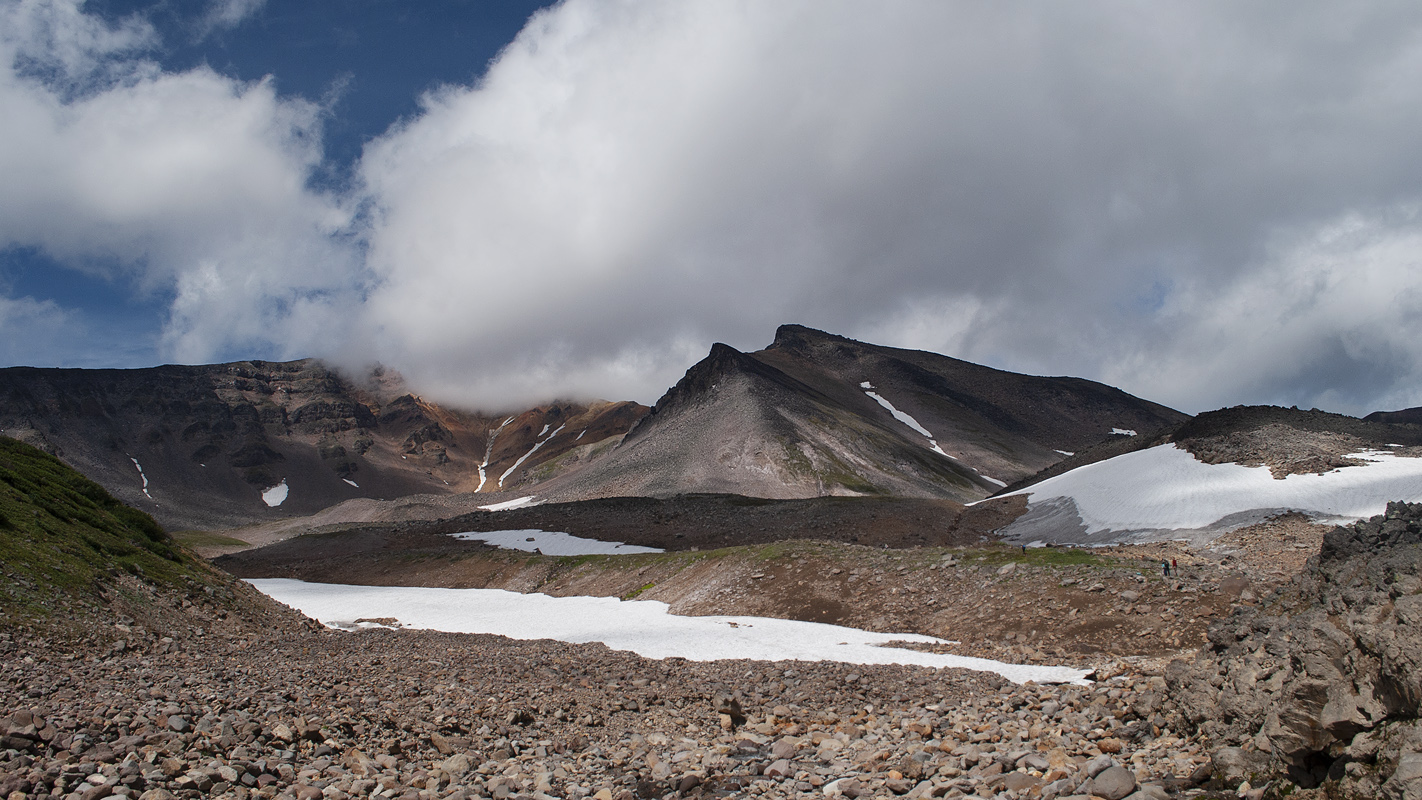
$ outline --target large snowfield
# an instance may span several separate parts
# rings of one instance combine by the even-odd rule
[[[1343,467],[1323,474],[1296,474],[1275,480],[1267,466],[1247,467],[1235,464],[1204,464],[1188,452],[1169,443],[1087,465],[1010,494],[1029,496],[1029,507],[1071,500],[1087,533],[1200,529],[1216,526],[1223,520],[1257,510],[1297,510],[1322,519],[1359,519],[1382,513],[1388,501],[1422,501],[1422,458],[1399,457],[1387,452],[1371,451],[1351,456],[1368,461],[1365,465]]]
[[[1067,667],[1015,665],[985,659],[928,653],[880,645],[893,641],[939,644],[942,640],[916,634],[884,634],[825,624],[756,617],[671,615],[666,603],[647,600],[626,601],[597,597],[556,597],[499,590],[359,586],[309,583],[290,579],[249,580],[258,590],[332,627],[354,629],[360,619],[394,618],[404,627],[456,632],[496,634],[516,639],[551,639],[573,643],[602,642],[612,649],[631,651],[650,658],[680,657],[697,661],[728,659],[831,661],[856,664],[900,664],[939,668],[961,668],[993,672],[1015,682],[1085,683],[1085,671]]]

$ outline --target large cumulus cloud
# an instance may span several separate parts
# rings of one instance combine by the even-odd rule
[[[423,97],[421,112],[370,144],[356,170],[358,188],[340,198],[311,191],[306,180],[320,165],[321,108],[202,70],[177,76],[135,65],[97,90],[70,92],[12,70],[0,80],[1,102],[23,106],[31,131],[0,122],[0,138],[34,197],[0,190],[0,240],[38,246],[73,264],[103,254],[175,294],[165,345],[175,357],[197,361],[263,343],[356,365],[383,360],[435,398],[506,407],[556,396],[655,397],[716,339],[747,349],[765,344],[779,322],[795,321],[881,343],[929,349],[1020,371],[1089,376],[1191,411],[1240,402],[1281,402],[1355,412],[1422,403],[1421,152],[1414,143],[1422,121],[1422,12],[1410,3],[1121,3],[567,2],[534,17],[475,86],[445,86]],[[142,47],[138,23],[91,34],[88,51]]]
[[[289,356],[329,348],[338,340],[335,308],[348,312],[359,293],[360,267],[344,237],[350,218],[338,200],[307,189],[307,177],[320,161],[321,109],[300,99],[279,99],[270,81],[242,84],[206,68],[169,74],[142,57],[154,34],[138,19],[111,25],[85,14],[73,0],[27,0],[0,7],[0,109],[0,247],[33,247],[56,262],[106,280],[133,284],[135,292],[173,298],[162,338],[166,357],[191,362],[257,349]],[[104,342],[82,341],[82,319],[71,314],[71,333],[78,347],[106,347]],[[46,307],[28,298],[10,298],[32,311]],[[40,353],[55,351],[48,342]]]
[[[534,20],[476,87],[449,87],[425,98],[424,113],[368,149],[362,171],[378,211],[370,234],[371,266],[383,281],[366,310],[382,329],[389,358],[447,391],[536,393],[566,370],[565,387],[611,392],[599,371],[627,380],[627,359],[655,368],[632,387],[645,399],[675,377],[684,352],[718,337],[747,348],[764,344],[778,321],[799,321],[889,344],[921,347],[1028,371],[1085,374],[1193,410],[1240,401],[1316,402],[1347,410],[1419,401],[1416,237],[1422,155],[1409,135],[1422,123],[1422,19],[1412,6],[1177,4],[711,3],[569,3]]]

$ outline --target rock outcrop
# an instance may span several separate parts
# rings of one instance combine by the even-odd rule
[[[1326,785],[1338,797],[1422,798],[1422,586],[1422,504],[1390,503],[1385,514],[1327,533],[1321,549],[1295,581],[1253,607],[1244,606],[1210,629],[1210,644],[1190,663],[1174,662],[1166,677],[1178,714],[1212,743],[1217,776],[1229,783],[1247,780],[1256,788],[1276,776],[1304,788]]]

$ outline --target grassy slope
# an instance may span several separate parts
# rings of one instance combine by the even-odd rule
[[[0,624],[52,618],[77,608],[97,606],[123,571],[151,585],[176,587],[190,580],[209,582],[210,572],[177,547],[171,538],[146,514],[117,502],[107,491],[48,454],[13,439],[0,437]]]

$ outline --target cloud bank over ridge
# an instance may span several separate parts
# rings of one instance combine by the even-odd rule
[[[1414,146],[1422,110],[1422,12],[1413,5],[1033,4],[566,2],[535,16],[475,86],[444,86],[424,96],[420,112],[367,145],[350,190],[315,190],[326,108],[276,91],[273,82],[240,83],[207,69],[170,74],[144,58],[152,37],[139,20],[100,25],[70,1],[6,3],[0,69],[0,247],[36,247],[68,268],[122,276],[171,299],[162,345],[165,358],[201,362],[257,351],[275,358],[317,354],[350,365],[385,361],[431,396],[491,407],[571,395],[653,399],[716,339],[747,349],[765,345],[779,322],[798,322],[883,344],[927,349],[1019,371],[1088,376],[1191,412],[1237,402],[1277,402],[1355,412],[1422,404],[1422,153]],[[66,311],[13,295],[0,305],[0,332]]]

